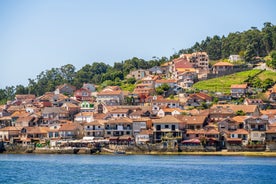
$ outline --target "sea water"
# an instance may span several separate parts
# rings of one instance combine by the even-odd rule
[[[72,183],[76,184],[87,183],[119,184],[134,183],[162,183],[166,184],[181,183],[245,183],[251,184],[258,183],[262,184],[265,183],[271,184],[276,182],[276,158],[270,157],[254,157],[232,156],[161,156],[139,155],[59,155],[46,155],[24,154],[20,155],[14,154],[0,154],[0,184],[14,184],[18,183],[35,184],[55,184]]]

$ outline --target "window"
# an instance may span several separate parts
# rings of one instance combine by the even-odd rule
[[[176,129],[176,125],[172,125],[172,128],[170,129],[175,130]]]
[[[106,133],[109,135],[112,133],[109,131]]]
[[[165,128],[169,128],[169,125],[165,125]]]
[[[161,126],[160,125],[156,125],[156,130],[161,130]]]

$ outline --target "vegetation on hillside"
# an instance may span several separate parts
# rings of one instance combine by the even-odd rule
[[[179,51],[178,55],[185,53],[191,53],[197,51],[205,51],[208,53],[210,60],[215,60],[224,59],[229,57],[229,55],[234,54],[242,56],[248,62],[253,61],[257,57],[263,57],[268,55],[272,50],[276,50],[276,26],[269,22],[266,22],[261,30],[259,30],[255,27],[251,27],[249,30],[242,32],[229,33],[228,36],[224,36],[220,37],[221,36],[216,35],[212,37],[206,37],[206,39],[201,41],[201,43],[197,42],[189,49],[184,49]]]
[[[259,88],[259,89],[264,91],[270,87],[275,83],[276,79],[276,73],[271,71],[263,71],[258,69],[254,69],[254,70],[245,71],[236,73],[233,74],[220,77],[202,81],[195,83],[193,87],[196,89],[201,90],[206,90],[210,92],[219,92],[230,93],[230,88],[232,84],[240,84],[247,83],[251,86],[255,88]]]

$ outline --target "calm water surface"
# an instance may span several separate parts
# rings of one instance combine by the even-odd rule
[[[128,183],[220,183],[269,183],[267,184],[276,183],[276,158],[256,157],[238,157],[216,156],[149,156],[145,155],[129,156],[109,156],[105,155],[101,156],[87,155],[35,155],[31,154],[21,155],[16,155],[0,154],[0,184],[31,183],[47,183],[55,184],[62,183],[115,183],[121,184]]]

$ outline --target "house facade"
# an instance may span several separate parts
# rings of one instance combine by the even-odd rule
[[[164,137],[168,134],[170,134],[177,140],[181,140],[183,135],[183,131],[181,129],[180,131],[179,125],[181,121],[176,118],[172,116],[165,116],[165,117],[158,119],[154,119],[152,120],[153,132],[153,138],[154,142],[161,142]]]
[[[212,68],[212,73],[215,74],[230,73],[228,72],[233,71],[234,67],[234,65],[230,63],[226,62],[219,62],[215,64],[214,64]]]
[[[133,121],[129,118],[120,118],[118,119],[110,120],[104,123],[105,129],[105,137],[111,137],[128,136],[133,136]]]
[[[235,98],[239,98],[245,96],[247,92],[247,84],[235,84],[231,85],[231,96]]]

